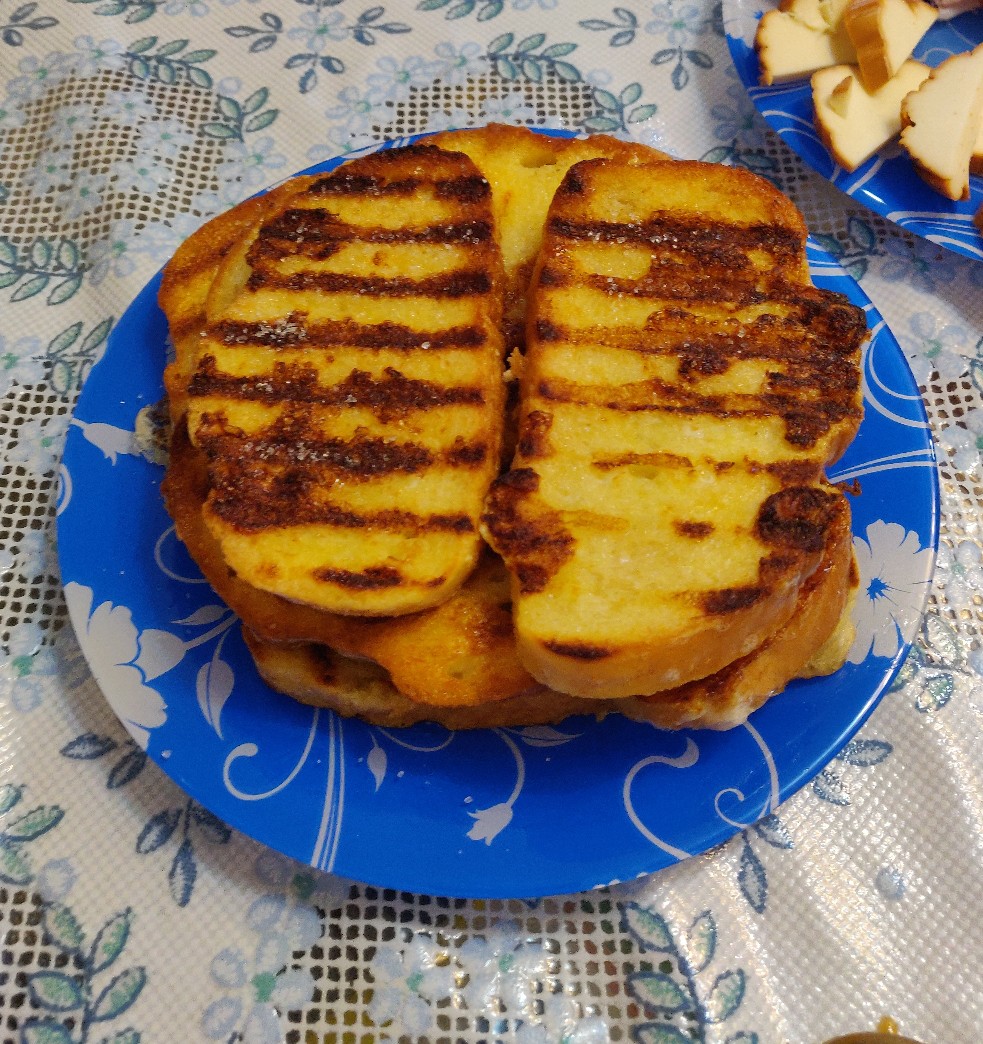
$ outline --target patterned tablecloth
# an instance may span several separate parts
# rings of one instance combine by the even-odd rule
[[[757,114],[735,72],[723,33],[729,7],[705,0],[580,4],[567,0],[15,0],[0,0],[0,1039],[4,1042],[378,1041],[683,1042],[816,1044],[835,1034],[874,1029],[886,1019],[925,1043],[970,1044],[983,1038],[983,941],[977,921],[983,889],[983,684],[980,502],[983,498],[983,263],[937,247],[864,210],[803,165]],[[201,221],[299,168],[391,137],[491,121],[623,134],[683,156],[741,163],[767,176],[797,200],[815,237],[861,285],[892,329],[920,383],[936,446],[943,507],[938,565],[919,639],[901,672],[861,732],[798,794],[712,851],[626,885],[531,900],[465,900],[413,894],[338,878],[293,862],[232,830],[170,781],[114,716],[91,676],[68,621],[59,575],[55,523],[62,447],[78,391],[132,298]],[[870,578],[862,599],[892,599],[890,571]]]

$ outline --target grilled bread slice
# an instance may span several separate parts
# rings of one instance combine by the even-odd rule
[[[505,335],[508,348],[520,347],[524,344],[526,294],[540,246],[546,213],[555,192],[569,168],[581,160],[604,157],[635,163],[670,159],[667,155],[651,147],[601,134],[578,138],[561,138],[534,132],[527,128],[497,124],[490,124],[477,128],[441,132],[427,139],[429,143],[468,155],[492,186],[492,203],[505,271]]]
[[[857,586],[848,513],[841,510],[831,528],[823,560],[805,585],[793,617],[756,651],[709,677],[653,696],[598,700],[556,692],[540,685],[500,700],[447,704],[419,694],[411,699],[394,685],[392,677],[377,663],[346,657],[319,643],[278,643],[265,641],[246,629],[243,633],[260,675],[271,687],[298,700],[385,726],[405,726],[428,720],[452,729],[525,726],[558,722],[577,713],[601,718],[613,712],[666,729],[693,728],[727,729],[739,724],[772,696],[783,691],[791,679],[829,674],[842,666],[855,632],[848,611],[837,614]]]
[[[507,574],[501,561],[485,548],[477,567],[458,591],[435,609],[393,618],[362,618],[335,614],[288,600],[249,585],[228,568],[221,547],[204,522],[202,511],[209,490],[205,455],[190,444],[181,398],[186,383],[178,378],[175,393],[169,397],[172,416],[169,462],[161,490],[177,533],[217,594],[237,613],[246,627],[268,642],[323,642],[349,657],[374,658],[403,692],[442,705],[471,705],[508,699],[536,686],[518,661],[513,640]],[[274,189],[271,200],[260,196],[210,221],[184,243],[165,272],[159,300],[169,318],[178,360],[185,362],[198,351],[210,285],[226,257],[285,192]],[[181,373],[178,361],[168,371],[173,375]]]
[[[207,491],[207,471],[203,455],[192,446],[182,424],[172,434],[168,467],[162,490],[178,535],[215,591],[261,641],[282,644],[304,641],[321,644],[347,656],[376,661],[405,697],[439,706],[469,706],[509,699],[537,686],[516,657],[509,600],[509,578],[502,561],[485,548],[478,565],[462,586],[437,607],[414,614],[383,618],[363,618],[330,613],[290,601],[252,586],[228,570],[218,543],[205,524],[202,511]]]
[[[862,416],[859,352],[867,334],[863,312],[842,297],[811,286],[805,254],[806,228],[795,206],[768,183],[744,170],[693,162],[638,165],[595,159],[572,167],[554,198],[531,294],[526,356],[522,364],[520,436],[511,469],[493,486],[484,520],[488,538],[513,573],[513,610],[520,658],[533,676],[551,688],[578,696],[613,698],[654,693],[709,676],[758,647],[790,619],[844,506],[841,492],[825,483],[824,470],[851,442]]]
[[[180,425],[173,435],[163,492],[178,535],[218,595],[241,617],[262,676],[282,693],[387,726],[432,719],[454,728],[530,725],[558,721],[572,713],[597,713],[598,703],[558,694],[534,682],[519,661],[513,635],[508,575],[500,558],[487,551],[475,571],[450,600],[431,610],[398,618],[362,619],[325,613],[252,588],[229,571],[200,514],[208,487],[204,462]],[[808,580],[791,620],[753,652],[707,679],[638,700],[604,701],[602,707],[664,727],[729,727],[739,723],[794,678],[830,673],[842,664],[853,636],[848,612],[841,612],[848,588],[855,587],[848,513],[842,503],[820,566]]]
[[[168,376],[168,392],[186,407],[189,437],[207,458],[210,483],[204,517],[229,567],[248,584],[285,598],[339,613],[373,616],[416,612],[445,600],[471,574],[481,549],[477,523],[486,489],[500,467],[504,396],[501,332],[502,265],[494,231],[489,185],[466,156],[423,145],[385,151],[351,161],[330,175],[295,180],[268,201],[251,233],[225,256],[208,295],[206,326],[192,355],[178,358]]]

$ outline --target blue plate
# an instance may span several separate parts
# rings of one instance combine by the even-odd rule
[[[729,48],[739,76],[756,108],[787,145],[823,177],[865,206],[908,231],[955,252],[983,260],[983,236],[973,222],[973,217],[983,204],[983,177],[971,176],[971,199],[954,203],[930,188],[917,174],[906,154],[896,143],[885,146],[852,174],[838,166],[815,132],[809,80],[767,87],[759,86],[759,63],[752,44],[761,14],[777,6],[776,0],[724,0],[724,23]],[[932,25],[914,52],[916,58],[933,67],[954,53],[967,51],[983,42],[983,8]]]
[[[227,823],[291,857],[346,877],[394,889],[461,897],[530,897],[579,891],[649,873],[710,848],[768,813],[815,775],[864,722],[905,658],[927,596],[937,543],[938,487],[930,434],[917,388],[896,341],[855,282],[821,249],[809,244],[814,280],[864,306],[874,335],[864,358],[867,410],[859,435],[832,477],[862,486],[853,503],[855,541],[862,577],[857,607],[858,641],[846,666],[830,678],[794,683],[742,726],[727,732],[665,732],[614,716],[600,723],[579,716],[554,727],[494,729],[455,734],[427,724],[398,731],[375,727],[278,697],[259,678],[242,641],[238,621],[210,589],[176,537],[158,491],[164,470],[136,435],[161,395],[168,331],[156,303],[159,276],[144,289],[118,323],[77,404],[64,453],[59,522],[61,568],[71,619],[95,677],[121,722],[168,776]]]

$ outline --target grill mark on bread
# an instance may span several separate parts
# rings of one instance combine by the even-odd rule
[[[487,345],[487,337],[479,327],[463,326],[431,331],[421,330],[395,323],[361,324],[353,321],[321,322],[308,324],[305,313],[295,312],[284,318],[254,322],[226,320],[214,324],[211,333],[226,347],[268,347],[276,349],[290,349],[302,346],[305,350],[325,348],[350,347],[404,351],[429,351],[478,349]]]
[[[400,571],[394,568],[385,566],[373,566],[361,571],[354,571],[324,567],[313,570],[313,576],[322,581],[355,590],[377,590],[383,588],[390,588],[402,585],[406,579]]]
[[[630,452],[607,457],[596,458],[591,462],[593,467],[603,471],[612,470],[623,467],[638,467],[678,469],[692,470],[694,466],[692,459],[682,455],[666,451],[644,452],[646,453]]]
[[[711,221],[702,216],[690,220],[677,216],[661,216],[637,223],[623,223],[607,221],[578,221],[554,216],[548,223],[548,230],[559,238],[574,242],[604,243],[618,245],[636,245],[710,258],[719,258],[722,264],[734,260],[743,267],[747,262],[746,253],[750,251],[765,251],[777,264],[786,265],[797,261],[803,241],[797,232],[780,225],[760,224],[741,225]],[[561,185],[558,196],[565,194],[565,186]]]
[[[840,293],[783,283],[773,291],[769,291],[771,306],[780,308],[782,314],[766,313],[747,319],[731,314],[708,317],[681,307],[678,302],[669,303],[649,316],[645,331],[632,327],[604,327],[605,344],[610,347],[654,355],[698,354],[705,351],[740,359],[786,360],[791,356],[801,360],[804,343],[832,357],[852,355],[867,336],[865,317]],[[589,345],[596,337],[595,331],[568,326],[554,319],[539,318],[535,325],[539,341]],[[706,298],[696,304],[708,304]]]
[[[558,570],[573,555],[575,539],[564,525],[560,514],[533,499],[539,487],[540,477],[532,468],[518,468],[507,472],[492,484],[482,519],[492,535],[495,548],[505,558],[518,581],[521,593],[532,593],[543,590]]]
[[[248,254],[250,262],[278,260],[286,253],[324,259],[345,243],[362,242],[382,245],[399,244],[473,245],[490,243],[494,232],[489,222],[479,219],[455,221],[444,224],[391,228],[369,225],[353,225],[340,219],[328,209],[308,207],[288,209],[262,227]]]
[[[612,654],[611,650],[599,645],[583,642],[571,642],[545,641],[544,645],[548,650],[558,655],[577,660],[592,662],[607,658]]]
[[[547,457],[552,453],[548,438],[553,422],[552,414],[539,410],[533,410],[524,416],[521,422],[517,445],[518,452],[527,459],[534,459]]]
[[[466,469],[480,466],[487,458],[489,448],[485,442],[456,439],[452,446],[435,451],[413,442],[405,442],[358,432],[352,439],[323,436],[305,415],[299,418],[287,415],[260,433],[249,435],[239,432],[220,434],[203,433],[199,442],[211,460],[257,459],[270,466],[283,467],[299,464],[313,471],[315,481],[332,472],[353,480],[365,480],[389,474],[417,474],[437,466]]]
[[[666,451],[656,451],[643,453],[630,452],[594,458],[591,462],[592,467],[602,471],[608,471],[623,467],[651,469],[654,473],[660,470],[693,470],[697,465],[710,467],[719,473],[740,469],[752,475],[764,472],[772,475],[784,486],[803,486],[820,481],[824,470],[815,461],[790,459],[764,463],[748,458],[739,461],[721,460],[705,457],[692,458]]]
[[[405,297],[456,298],[485,295],[492,290],[491,280],[487,272],[480,270],[456,270],[416,280],[404,278],[367,276],[312,270],[284,273],[254,268],[246,282],[251,291],[266,289],[283,290],[299,293],[344,293],[370,297]]]
[[[817,397],[813,402],[805,402],[800,396],[773,394],[737,394],[701,395],[655,378],[618,387],[579,384],[556,377],[539,381],[536,393],[549,402],[627,412],[660,412],[710,416],[723,419],[746,418],[754,419],[779,418],[785,423],[785,439],[794,446],[807,447],[813,445],[835,425],[851,417],[859,417],[860,412],[850,399]]]
[[[673,528],[681,535],[688,538],[697,540],[704,539],[713,533],[715,527],[712,523],[705,521],[677,519],[673,521]]]
[[[331,502],[314,502],[305,496],[303,477],[295,472],[277,476],[249,475],[251,469],[238,463],[240,468],[229,476],[220,476],[213,480],[213,492],[210,502],[211,510],[221,519],[240,532],[258,533],[265,530],[282,529],[300,526],[321,525],[344,529],[375,530],[416,535],[439,532],[463,534],[475,532],[474,521],[465,514],[440,514],[422,515],[398,509],[391,509],[362,513]]]
[[[774,493],[762,503],[755,525],[756,533],[763,542],[774,547],[791,551],[816,552],[824,546],[829,528],[836,516],[840,500],[839,494],[814,487],[793,486]]]
[[[749,585],[705,592],[700,595],[699,602],[704,613],[709,616],[722,616],[749,608],[769,593],[767,588]]]
[[[343,168],[327,177],[313,182],[308,191],[313,196],[379,195],[384,196],[411,197],[426,188],[432,188],[435,197],[469,205],[479,204],[488,199],[491,191],[487,180],[479,174],[468,174],[441,178],[429,176],[410,176],[387,178],[384,173],[370,173],[354,172]],[[428,163],[434,156],[434,149],[423,149],[418,154]],[[401,163],[414,153],[414,146],[402,149]],[[385,153],[378,153],[376,158],[381,160],[380,167],[386,164]]]
[[[447,386],[421,379],[409,378],[393,367],[388,367],[377,377],[366,371],[355,369],[342,381],[332,385],[320,385],[316,368],[307,365],[276,362],[271,373],[254,376],[236,376],[219,371],[214,356],[205,356],[189,384],[189,396],[194,397],[220,397],[232,400],[257,401],[270,405],[285,403],[299,403],[329,407],[357,407],[371,410],[384,422],[416,412],[451,406],[482,406],[485,400],[482,389],[466,386]]]
[[[654,300],[709,304],[725,302],[729,308],[748,307],[763,303],[768,297],[766,291],[741,277],[743,272],[723,263],[718,267],[704,261],[690,268],[677,265],[652,267],[647,276],[640,279],[626,279],[603,275],[587,275],[579,279],[558,269],[544,266],[540,274],[540,286],[556,287],[580,286],[599,291],[613,297],[650,298]]]

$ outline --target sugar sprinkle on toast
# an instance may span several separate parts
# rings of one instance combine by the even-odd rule
[[[192,359],[181,362],[189,436],[208,461],[210,486],[205,515],[231,569],[260,589],[335,612],[374,616],[413,612],[441,602],[466,579],[477,561],[481,545],[477,522],[488,485],[499,469],[503,420],[500,252],[494,236],[489,185],[468,157],[421,145],[357,158],[328,175],[298,180],[262,209],[256,226],[224,259],[207,301],[208,322]]]

